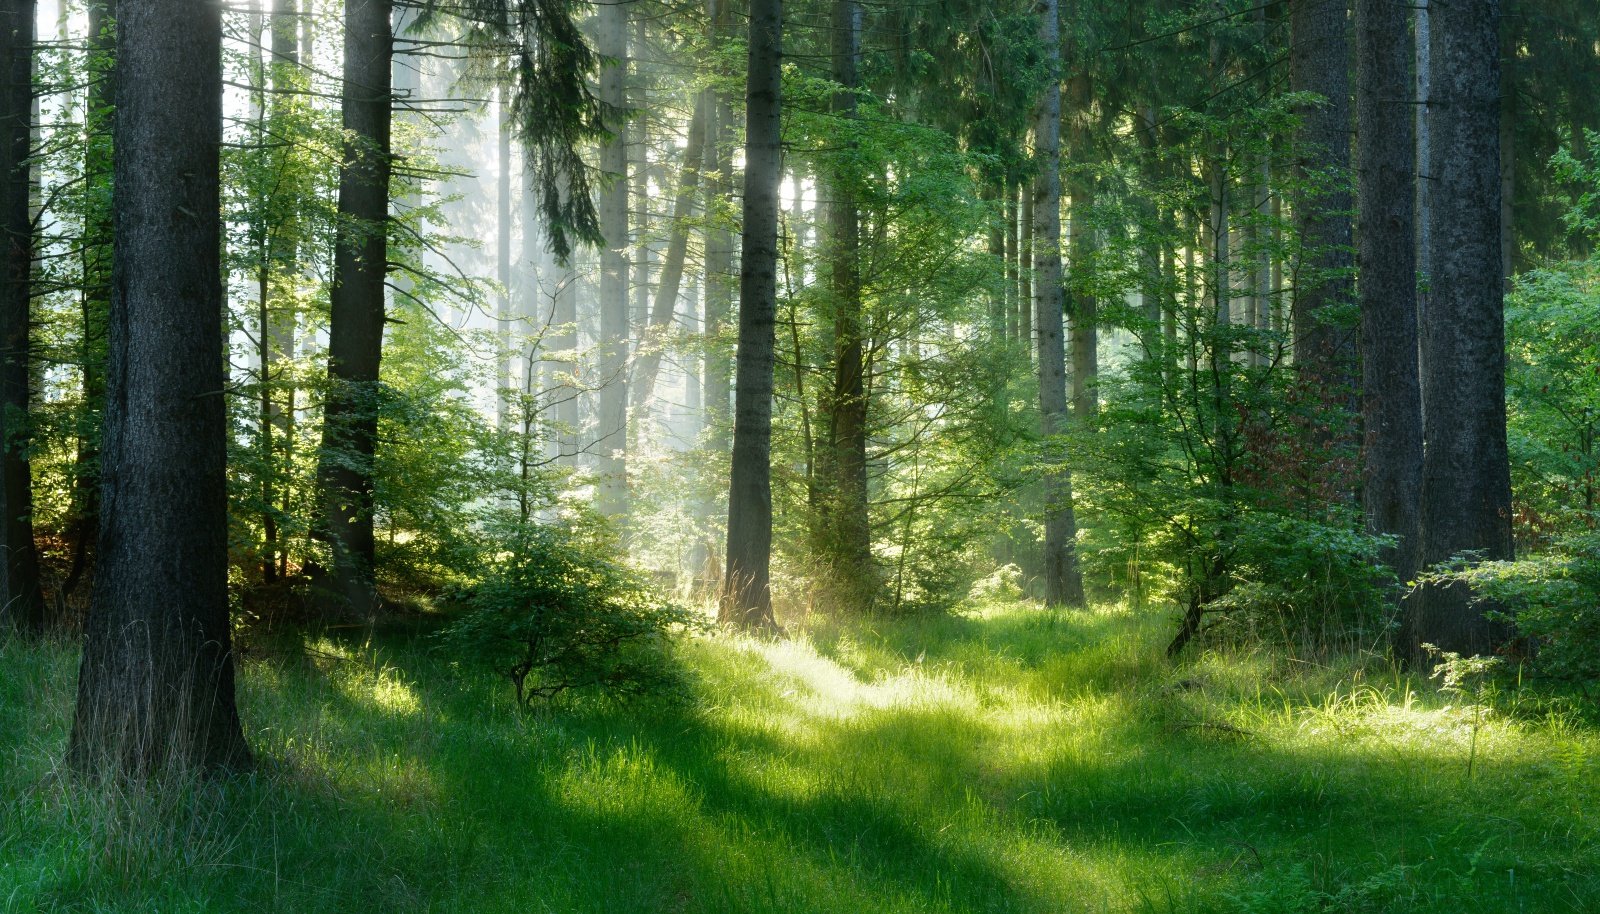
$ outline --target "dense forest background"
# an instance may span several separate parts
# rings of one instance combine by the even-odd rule
[[[402,654],[480,703],[509,702],[525,723],[633,697],[717,708],[703,677],[734,676],[719,649],[793,666],[808,644],[884,689],[896,662],[958,655],[998,683],[1013,652],[1081,691],[1161,677],[1162,732],[1245,739],[1291,724],[1256,710],[1172,712],[1224,656],[1347,672],[1295,694],[1338,711],[1344,685],[1390,676],[1380,706],[1429,683],[1470,713],[1469,781],[1499,688],[1565,727],[1584,727],[1600,662],[1600,478],[1600,7],[1582,0],[1067,1],[545,0],[8,0],[0,6],[0,591],[0,654],[30,715],[71,691],[48,756],[77,778],[268,769],[292,756],[249,703],[300,720],[294,700],[249,698],[295,663],[369,664],[375,695],[412,689],[382,666]],[[1365,910],[1326,872],[1306,883],[1310,908],[1269,893],[1237,910]],[[1063,659],[1098,650],[1090,634],[1132,671],[1102,680]]]

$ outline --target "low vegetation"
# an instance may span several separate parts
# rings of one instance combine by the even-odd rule
[[[1172,625],[1161,611],[1053,611],[1003,597],[956,614],[874,622],[802,621],[782,641],[730,635],[693,636],[680,653],[684,689],[667,700],[567,696],[522,710],[503,677],[456,666],[432,647],[437,620],[280,638],[249,635],[240,674],[241,713],[260,764],[247,776],[113,790],[73,786],[61,766],[78,667],[75,643],[10,641],[0,654],[0,911],[501,911],[864,912],[889,911],[1424,912],[1600,910],[1600,746],[1591,712],[1504,666],[1492,679],[1458,674],[1450,691],[1370,655],[1310,656],[1212,643],[1176,665],[1162,656]]]

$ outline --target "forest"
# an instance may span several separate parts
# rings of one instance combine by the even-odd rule
[[[19,912],[1438,912],[1600,912],[1600,3],[1568,0],[0,0],[0,914]]]

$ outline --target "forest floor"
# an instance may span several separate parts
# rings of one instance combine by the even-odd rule
[[[1268,651],[1203,653],[1175,666],[1161,656],[1166,614],[998,606],[953,617],[866,624],[815,623],[789,641],[703,636],[685,648],[691,695],[683,702],[576,702],[534,714],[515,711],[503,685],[457,672],[414,634],[392,633],[368,648],[357,635],[300,638],[292,651],[253,650],[240,673],[242,714],[261,765],[248,775],[145,792],[80,786],[60,774],[77,664],[71,646],[0,645],[0,911],[547,912],[897,912],[926,911],[1511,912],[1600,910],[1600,730],[1582,708],[1508,689],[1477,708],[1367,656],[1310,661]]]

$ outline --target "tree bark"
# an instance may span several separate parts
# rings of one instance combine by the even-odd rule
[[[1411,580],[1417,570],[1418,494],[1421,484],[1423,451],[1417,321],[1413,183],[1416,175],[1409,85],[1409,30],[1404,8],[1388,0],[1356,0],[1357,74],[1357,145],[1360,340],[1363,372],[1362,414],[1365,433],[1362,469],[1363,508],[1368,532],[1398,537],[1397,545],[1382,556],[1403,583]]]
[[[626,426],[627,396],[629,233],[626,127],[614,113],[611,122],[612,139],[600,147],[600,166],[605,182],[600,193],[599,217],[606,246],[601,250],[599,293],[600,323],[598,422],[596,445],[597,509],[606,516],[620,516],[627,512]],[[601,70],[598,98],[618,111],[625,106],[628,3],[618,1],[600,4],[597,19],[597,51],[617,64]]]
[[[1019,189],[1021,199],[1019,206],[1020,233],[1018,258],[1019,274],[1018,292],[1019,298],[1018,308],[1020,321],[1019,338],[1026,347],[1031,359],[1035,351],[1037,344],[1034,327],[1034,295],[1033,290],[1034,268],[1034,218],[1033,187],[1025,185]]]
[[[115,129],[114,257],[99,559],[81,665],[75,717],[68,753],[70,767],[83,774],[143,776],[165,768],[236,768],[250,762],[235,703],[227,585],[228,551],[219,159],[221,140],[221,7],[202,0],[124,0],[120,8]]]
[[[497,181],[497,279],[499,286],[496,305],[498,347],[497,384],[497,424],[502,431],[509,430],[520,410],[515,406],[511,375],[512,342],[511,323],[512,243],[511,120],[510,89],[507,84],[498,88],[498,128],[497,159],[499,166]]]
[[[1348,185],[1351,141],[1346,0],[1290,0],[1290,74],[1292,91],[1314,93],[1326,101],[1296,108],[1302,122],[1297,133],[1297,176],[1304,185],[1292,209],[1302,249],[1294,281],[1293,330],[1295,359],[1303,375],[1314,382],[1348,389],[1354,387],[1352,334],[1327,310],[1352,301],[1350,196]]]
[[[751,0],[749,10],[745,171],[734,436],[730,485],[726,571],[719,621],[745,629],[771,628],[774,624],[770,590],[772,523],[770,450],[776,316],[777,232],[781,170],[781,62],[782,0]]]
[[[31,382],[31,293],[35,243],[30,207],[32,169],[30,163],[33,115],[33,57],[35,0],[8,0],[0,6],[0,196],[4,203],[0,223],[4,228],[4,281],[0,285],[0,409],[0,545],[0,597],[21,630],[36,634],[42,632],[49,620],[39,582],[38,559],[33,535],[31,471],[28,453],[28,419]]]
[[[1064,430],[1067,414],[1062,288],[1060,202],[1060,131],[1061,105],[1058,0],[1040,0],[1033,6],[1039,18],[1039,33],[1047,70],[1052,76],[1034,109],[1034,145],[1040,168],[1034,184],[1034,245],[1036,314],[1039,330],[1039,379],[1042,435],[1048,439]],[[1056,447],[1048,446],[1055,465],[1046,478],[1046,502],[1044,556],[1047,605],[1082,605],[1085,597],[1076,551],[1076,534],[1070,468]]]
[[[862,612],[871,606],[875,587],[870,525],[867,468],[868,395],[866,390],[860,267],[860,216],[854,191],[859,176],[854,173],[852,157],[830,175],[829,230],[829,277],[832,302],[833,378],[827,400],[828,420],[825,461],[823,547],[835,603]],[[862,10],[857,0],[834,0],[832,7],[832,78],[843,89],[834,95],[832,113],[848,131],[856,117]]]
[[[318,474],[326,533],[333,555],[333,580],[337,595],[356,616],[369,616],[376,607],[372,464],[375,452],[381,359],[385,319],[388,211],[391,170],[391,68],[393,43],[389,0],[345,0],[342,122],[346,137],[341,160],[333,287],[330,293],[329,380]]]
[[[1422,473],[1420,562],[1427,567],[1470,549],[1490,559],[1512,559],[1511,495],[1507,452],[1500,206],[1498,3],[1494,0],[1456,0],[1432,9],[1431,90],[1433,290],[1425,338],[1428,372],[1423,383],[1426,443]],[[1503,627],[1486,619],[1483,604],[1474,604],[1466,586],[1425,587],[1408,598],[1401,645],[1414,661],[1422,661],[1421,643],[1467,655],[1491,652],[1504,635]]]

